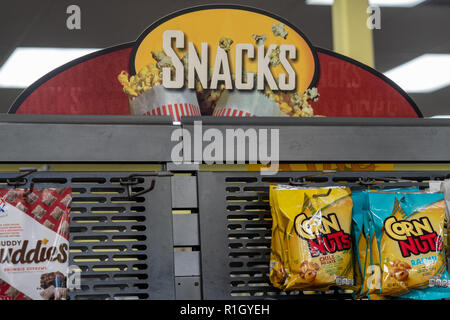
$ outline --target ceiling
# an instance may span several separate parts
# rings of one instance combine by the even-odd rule
[[[146,27],[157,19],[174,11],[196,5],[216,3],[236,3],[257,7],[274,13],[286,19],[299,27],[316,46],[332,49],[331,10],[330,6],[316,6],[306,5],[303,0],[241,0],[237,1],[197,0],[75,0],[17,0],[4,2],[0,14],[0,65],[5,61],[13,50],[19,46],[68,47],[103,48],[135,40]],[[450,53],[450,37],[447,32],[450,28],[450,0],[428,0],[420,5],[412,8],[381,8],[381,30],[374,30],[375,68],[382,72],[386,71],[425,53]],[[425,116],[450,114],[450,86],[433,93],[425,94],[410,94]],[[66,8],[72,4],[77,4],[81,9],[81,30],[67,30],[66,25]],[[22,90],[2,88],[0,92],[0,112],[7,112],[9,107]]]

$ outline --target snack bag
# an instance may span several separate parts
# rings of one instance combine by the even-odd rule
[[[285,255],[285,249],[283,246],[283,234],[279,228],[277,218],[277,214],[272,214],[272,228],[271,245],[270,268],[270,280],[273,285],[278,288],[283,289],[285,282],[287,278],[287,274],[284,267]],[[273,185],[270,190],[270,204],[271,208],[277,208],[277,200],[273,193]]]
[[[69,250],[69,218],[71,197],[71,187],[58,189],[50,188],[30,191],[29,189],[0,189],[0,300],[65,300],[67,296],[67,282]]]
[[[422,289],[428,286],[430,279],[434,277],[440,278],[446,268],[445,250],[443,241],[445,219],[445,205],[443,193],[401,193],[369,192],[369,208],[375,231],[375,235],[381,231],[381,236],[379,248],[380,264],[382,273],[381,286],[381,296],[399,296],[407,293],[414,289]],[[375,242],[374,248],[378,247]]]
[[[450,277],[448,270],[444,270],[443,274],[439,278],[435,277],[431,278],[429,282],[428,287],[423,289],[413,290],[409,293],[402,296],[397,297],[397,299],[422,300],[431,300],[446,299],[450,298]],[[450,180],[447,179],[443,181],[430,181],[427,191],[432,192],[444,192],[446,205],[446,210],[447,224],[448,222],[448,217],[449,215],[448,208],[450,197]],[[443,241],[446,254],[447,252],[447,262],[448,260],[448,234],[449,230],[446,223],[443,229],[448,231],[444,233],[444,237]]]
[[[367,251],[368,246],[364,228],[364,219],[365,215],[363,209],[363,203],[365,195],[362,190],[356,190],[352,192],[353,211],[352,214],[352,233],[354,253],[354,258],[355,286],[353,289],[353,296],[356,298],[360,298],[363,296],[362,293],[364,289],[363,275],[365,271],[365,267]]]
[[[284,270],[285,275],[284,282],[281,286],[282,290],[326,290],[331,286],[351,287],[354,283],[351,233],[352,201],[350,189],[343,187],[313,188],[298,188],[278,186],[271,186],[270,195],[271,210],[277,232],[281,237],[280,244],[272,240],[272,265],[281,265],[277,268],[271,267],[270,278],[275,286],[280,287],[280,282],[272,279],[281,279],[279,270]],[[276,257],[277,245],[282,247],[281,257]]]
[[[368,190],[352,190],[353,207],[352,220],[352,232],[354,244],[355,266],[355,285],[353,295],[354,298],[363,298],[367,297],[371,299],[380,299],[378,294],[381,287],[381,273],[379,261],[379,252],[378,248],[371,249],[377,241],[377,237],[374,233],[373,225],[368,206]],[[418,192],[419,188],[414,187],[410,188],[403,188],[383,189],[382,192],[400,192],[398,191]],[[380,189],[374,189],[375,192]]]
[[[364,209],[366,216],[366,223],[371,241],[369,243],[369,255],[367,268],[369,272],[369,275],[367,279],[368,289],[367,294],[370,300],[383,300],[387,298],[384,296],[380,295],[381,285],[381,277],[382,271],[380,261],[380,244],[382,236],[382,230],[376,227],[374,221],[375,217],[372,215],[372,211],[369,210],[369,203],[368,192],[375,192],[393,193],[400,192],[418,192],[420,191],[418,187],[411,187],[407,188],[396,188],[377,190],[378,189],[367,190],[363,193],[367,196],[364,203]]]

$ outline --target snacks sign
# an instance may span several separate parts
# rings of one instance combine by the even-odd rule
[[[318,61],[316,53],[307,38],[287,22],[254,10],[231,8],[197,8],[148,27],[138,40],[130,59],[131,77],[125,70],[119,74],[118,79],[129,98],[132,113],[147,115],[172,114],[176,120],[182,115],[197,115],[201,114],[255,116],[314,116],[313,104],[320,98],[315,84],[318,76]]]
[[[158,20],[152,24],[134,41],[98,51],[75,60],[52,71],[34,83],[21,94],[10,109],[9,113],[44,114],[74,114],[172,116],[174,121],[180,121],[182,116],[248,116],[311,117],[315,116],[340,117],[421,117],[421,113],[411,98],[393,82],[377,71],[359,62],[326,49],[314,46],[297,27],[280,17],[257,8],[222,4],[201,6],[182,9]],[[292,10],[302,10],[293,3]]]
[[[204,89],[218,89],[218,80],[223,80],[226,89],[251,90],[256,89],[263,90],[266,81],[271,90],[292,90],[298,87],[298,91],[304,91],[313,84],[317,75],[317,57],[308,39],[288,23],[261,13],[240,9],[227,9],[223,8],[192,11],[173,18],[147,30],[139,39],[130,61],[130,69],[133,74],[156,61],[158,66],[173,66],[175,70],[175,81],[169,78],[169,69],[164,68],[163,77],[163,86],[173,88],[182,88],[186,79],[189,88],[193,90],[195,72]],[[186,60],[187,73],[185,75],[183,65]],[[256,83],[253,79],[254,74],[258,75]],[[233,73],[235,77],[235,83],[231,82]],[[247,81],[242,80],[246,77]]]

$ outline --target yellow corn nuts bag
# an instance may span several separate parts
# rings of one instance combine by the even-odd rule
[[[353,283],[353,264],[351,232],[352,210],[352,201],[350,189],[343,187],[307,188],[273,185],[270,190],[270,201],[273,220],[270,279],[273,285],[284,290],[326,290],[331,286],[344,286],[351,287]]]

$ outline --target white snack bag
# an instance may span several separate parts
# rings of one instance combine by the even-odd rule
[[[61,201],[72,197],[71,187],[57,189],[49,188],[30,191],[29,189],[0,189],[0,300],[67,300],[67,280],[69,261],[69,229],[70,201]]]

